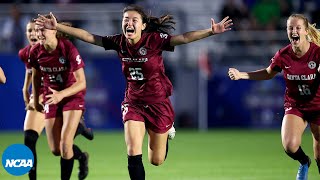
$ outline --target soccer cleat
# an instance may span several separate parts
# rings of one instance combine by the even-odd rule
[[[308,170],[310,166],[311,162],[310,158],[308,156],[308,162],[304,164],[300,164],[296,178],[296,180],[308,180]]]
[[[176,132],[176,131],[173,125],[172,126],[168,131],[168,138],[169,140],[173,140],[175,136]]]
[[[82,125],[83,129],[81,132],[81,136],[82,135],[89,140],[93,140],[94,138],[93,130],[91,128],[87,128],[87,127],[84,120],[84,116],[82,116],[79,123],[79,126]]]
[[[88,170],[88,166],[89,154],[87,152],[83,152],[83,153],[80,159],[79,160],[79,171],[78,176],[79,180],[83,180],[87,177],[89,169]]]

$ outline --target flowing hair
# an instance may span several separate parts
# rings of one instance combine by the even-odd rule
[[[170,34],[172,30],[176,30],[175,29],[174,25],[176,24],[172,15],[164,15],[159,18],[157,17],[152,16],[148,16],[147,14],[142,7],[135,5],[129,5],[123,9],[123,13],[127,12],[128,11],[135,11],[141,15],[143,24],[144,23],[146,23],[146,27],[144,30],[144,32],[159,32],[163,33]]]
[[[308,32],[307,38],[309,41],[314,43],[318,46],[320,46],[320,31],[316,28],[316,24],[311,24],[306,17],[302,14],[293,14],[287,19],[291,18],[295,18],[302,19],[306,28],[307,29],[309,33]]]

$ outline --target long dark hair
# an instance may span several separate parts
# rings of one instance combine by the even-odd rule
[[[144,23],[146,23],[146,27],[144,31],[145,32],[158,32],[170,34],[172,30],[176,30],[175,29],[174,25],[176,24],[172,15],[164,15],[159,18],[157,17],[152,16],[148,16],[144,9],[142,7],[135,5],[129,5],[123,9],[123,13],[127,12],[128,11],[135,11],[141,15],[143,24]]]

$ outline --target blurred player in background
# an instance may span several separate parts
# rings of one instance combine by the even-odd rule
[[[175,130],[173,126],[174,118],[174,112],[169,97],[172,92],[172,85],[165,73],[162,55],[162,51],[174,51],[174,46],[188,43],[230,30],[229,26],[232,26],[232,21],[226,17],[221,22],[216,24],[212,18],[211,23],[211,28],[207,29],[190,32],[181,35],[173,36],[169,35],[170,30],[174,29],[174,24],[173,17],[169,15],[165,15],[159,18],[148,16],[141,7],[131,5],[123,9],[123,15],[122,26],[123,34],[107,36],[101,36],[92,34],[84,30],[65,26],[56,22],[54,16],[50,19],[40,16],[37,20],[37,24],[48,29],[56,29],[89,43],[103,47],[107,50],[116,50],[119,56],[122,64],[122,69],[127,81],[127,86],[124,100],[122,104],[122,110],[125,136],[125,140],[127,147],[129,176],[133,180],[145,180],[145,172],[142,160],[142,153],[143,141],[146,129],[149,137],[148,154],[149,160],[153,165],[158,166],[162,164],[166,158],[168,150],[168,139],[174,137]]]
[[[37,160],[36,147],[36,143],[45,125],[45,117],[43,113],[34,110],[34,100],[33,96],[29,92],[32,81],[32,68],[29,61],[29,57],[31,48],[38,43],[38,39],[35,32],[35,22],[36,21],[32,20],[27,23],[26,28],[26,34],[29,44],[29,45],[19,51],[19,57],[24,63],[26,67],[24,84],[23,87],[23,96],[25,104],[26,110],[26,115],[24,123],[24,142],[26,146],[28,146],[33,153],[34,157],[34,163],[33,167],[29,172],[29,180],[36,180],[37,175]],[[91,129],[87,128],[83,120],[82,119],[78,126],[76,135],[80,134],[84,135],[87,139],[92,140],[93,138],[93,134]],[[43,89],[42,84],[39,90],[40,95],[39,99],[42,104],[42,99]]]
[[[240,72],[234,68],[230,68],[228,74],[232,80],[246,79],[253,80],[270,80],[283,70],[283,73],[286,84],[284,107],[285,113],[282,124],[281,134],[283,147],[288,156],[295,160],[299,160],[300,164],[296,179],[299,180],[306,180],[308,177],[308,172],[311,162],[310,158],[305,154],[301,147],[301,138],[309,122],[313,138],[314,157],[317,163],[318,169],[320,174],[320,146],[319,142],[320,136],[320,79],[319,75],[320,69],[320,32],[314,26],[310,24],[305,16],[301,14],[292,14],[287,21],[287,34],[291,44],[279,50],[271,60],[270,66],[264,69],[250,72]]]
[[[6,81],[6,77],[2,68],[0,66],[0,83],[4,84]]]
[[[65,35],[54,30],[48,30],[35,26],[36,34],[40,42],[32,47],[30,54],[30,64],[32,67],[32,81],[34,97],[34,107],[37,111],[42,112],[43,108],[39,100],[41,83],[41,79],[43,76],[43,102],[45,102],[44,110],[45,118],[45,127],[49,146],[53,154],[57,156],[61,156],[60,162],[61,168],[61,180],[69,180],[71,176],[74,162],[74,158],[79,160],[79,172],[78,176],[79,180],[85,179],[88,174],[88,160],[89,156],[87,152],[82,152],[73,142],[77,129],[78,125],[83,113],[85,104],[84,98],[86,90],[86,84],[84,70],[84,63],[80,56],[78,51],[75,47],[69,40],[65,39]]]
[[[35,21],[31,20],[33,21],[28,22],[26,26],[26,34],[29,44],[29,45],[19,51],[19,57],[24,63],[26,67],[24,84],[22,89],[25,106],[26,114],[24,124],[24,144],[30,148],[33,153],[34,157],[34,162],[33,166],[29,172],[29,180],[36,180],[37,175],[37,162],[36,143],[44,127],[45,123],[44,118],[44,114],[38,111],[34,111],[33,102],[34,98],[29,93],[29,89],[32,82],[31,75],[31,71],[32,71],[31,67],[29,63],[29,55],[31,47],[38,43],[38,39],[35,33]],[[42,100],[43,87],[40,87],[39,92],[40,96],[39,100]]]

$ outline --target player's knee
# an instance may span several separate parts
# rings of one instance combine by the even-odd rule
[[[52,154],[55,156],[60,156],[61,155],[60,150],[59,148],[55,148],[51,149]]]
[[[150,163],[155,166],[160,166],[162,163],[163,165],[164,159],[165,158],[157,157],[153,157],[149,159]]]
[[[71,145],[68,143],[62,140],[60,143],[60,147],[61,155],[62,158],[68,158],[66,159],[70,158],[71,154],[73,153],[72,148],[72,143]]]
[[[139,154],[142,154],[142,152],[141,148],[129,146],[127,146],[127,154],[131,156]]]
[[[299,141],[295,139],[291,139],[287,140],[283,140],[282,144],[283,144],[284,149],[286,152],[290,152],[292,153],[296,152],[300,145],[301,145],[300,141]]]

